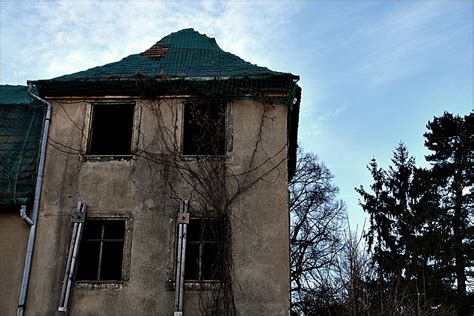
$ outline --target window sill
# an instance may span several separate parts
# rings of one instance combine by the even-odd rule
[[[83,161],[128,161],[132,159],[134,155],[130,154],[128,155],[83,155],[82,158]]]
[[[180,153],[180,158],[184,161],[189,161],[202,159],[209,160],[226,160],[230,158],[231,156],[230,154],[222,155],[195,155],[187,154],[189,155],[181,154]]]
[[[100,290],[117,290],[122,288],[124,283],[123,281],[76,281],[75,284],[76,289]]]
[[[184,286],[184,290],[187,291],[206,291],[213,290],[219,287],[222,283],[221,281],[217,280],[210,280],[208,281],[185,281]],[[166,283],[166,291],[175,291],[176,287],[175,282],[169,279]]]

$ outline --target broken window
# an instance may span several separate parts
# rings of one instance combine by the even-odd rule
[[[89,137],[89,142],[88,155],[94,155],[119,156],[124,156],[131,155],[131,148],[133,127],[134,103],[98,103],[93,105],[92,112],[92,119]]]
[[[222,221],[216,218],[191,218],[188,225],[187,230],[186,255],[185,262],[185,281],[197,282],[206,281],[221,280],[222,276],[222,253],[221,249],[222,233]]]
[[[226,150],[226,102],[217,100],[218,101],[197,101],[184,103],[183,145],[182,152],[185,155],[204,155],[225,156]]]
[[[80,247],[76,279],[84,281],[118,281],[122,280],[122,266],[125,231],[125,220],[86,220]]]

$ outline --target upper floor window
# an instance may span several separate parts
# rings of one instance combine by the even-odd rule
[[[224,156],[226,152],[226,102],[219,100],[213,101],[194,101],[184,103],[183,128],[183,139],[182,154],[185,155]]]
[[[111,156],[126,156],[131,155],[131,149],[133,129],[134,107],[134,103],[95,103],[92,108],[92,115],[91,126],[89,136],[88,155]]]

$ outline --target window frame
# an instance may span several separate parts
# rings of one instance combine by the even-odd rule
[[[181,117],[180,149],[179,151],[182,158],[186,159],[203,158],[213,158],[217,159],[228,158],[232,152],[233,146],[233,109],[232,102],[228,100],[224,99],[211,99],[189,98],[191,99],[182,100],[179,104],[180,109],[181,113],[180,117]],[[185,154],[184,151],[185,129],[185,110],[186,104],[195,103],[205,103],[222,102],[224,106],[224,150],[223,154],[215,155]]]
[[[84,288],[109,288],[108,286],[120,285],[125,282],[129,281],[130,275],[131,249],[131,242],[132,218],[125,216],[95,216],[91,217],[87,217],[85,221],[85,226],[87,222],[96,221],[124,221],[124,234],[122,239],[119,239],[123,242],[122,249],[122,256],[120,280],[99,280],[77,279],[77,267],[76,269],[75,278],[75,282],[79,287]],[[78,259],[78,265],[81,258],[81,253],[79,250]],[[81,247],[84,240],[84,235],[81,239]],[[91,285],[90,287],[87,285]]]
[[[199,245],[198,264],[198,279],[192,279],[186,278],[186,273],[184,279],[185,284],[197,284],[214,283],[218,283],[222,282],[222,276],[217,279],[203,279],[202,276],[204,270],[203,267],[203,251],[204,245],[209,244],[217,245],[218,248],[222,246],[222,236],[217,235],[216,240],[203,240],[203,235],[202,230],[204,225],[204,221],[209,220],[215,220],[218,226],[219,221],[219,217],[190,217],[190,222],[199,220],[201,225],[200,229],[201,233],[199,242],[194,240],[190,241],[188,236],[186,239],[186,257],[185,259],[187,263],[189,259],[189,249],[188,245],[191,244]],[[214,264],[221,266],[225,261],[217,259]],[[175,253],[175,259],[177,255],[177,246]],[[189,223],[187,229],[189,235]],[[176,231],[176,239],[178,237]]]
[[[137,148],[138,148],[138,138],[141,119],[141,108],[135,100],[126,99],[126,100],[117,99],[119,100],[100,100],[90,101],[86,103],[86,115],[84,121],[84,126],[85,132],[83,132],[82,147],[82,152],[81,156],[82,160],[129,160],[133,158]],[[90,154],[91,145],[93,137],[94,113],[95,107],[102,105],[128,105],[133,106],[130,148],[130,154]]]

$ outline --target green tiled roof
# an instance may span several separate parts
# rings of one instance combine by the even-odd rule
[[[14,204],[27,203],[33,196],[39,146],[41,134],[43,118],[43,108],[34,103],[28,95],[26,86],[0,85],[0,204]]]
[[[185,29],[169,35],[160,40],[149,50],[143,53],[131,55],[119,61],[72,74],[59,77],[54,79],[59,81],[81,79],[135,78],[141,76],[153,78],[220,78],[243,77],[269,77],[279,75],[288,75],[251,64],[232,54],[224,51],[218,46],[215,40],[197,32],[192,29]],[[160,57],[152,57],[152,50],[159,51],[160,47],[164,54]]]
[[[277,72],[249,63],[230,53],[223,51],[217,44],[215,40],[197,32],[193,29],[186,29],[170,34],[159,41],[149,49],[142,53],[131,55],[117,62],[112,63],[52,79],[34,81],[40,93],[45,96],[90,95],[111,95],[125,92],[137,94],[156,94],[179,90],[188,93],[197,91],[212,94],[217,91],[222,94],[233,96],[258,93],[263,94],[262,90],[279,93],[284,93],[295,86],[295,82],[300,77],[287,73]],[[228,85],[222,89],[222,81],[226,81]],[[182,81],[186,81],[186,88],[182,86]],[[218,88],[215,81],[219,81]]]
[[[0,105],[25,105],[29,104],[33,100],[29,96],[27,92],[28,87],[21,85],[0,85]]]

